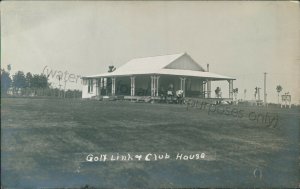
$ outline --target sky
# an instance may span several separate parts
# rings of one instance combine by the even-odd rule
[[[140,1],[119,1],[115,2],[103,1],[7,1],[1,3],[1,68],[6,69],[8,64],[12,65],[11,75],[19,70],[38,74],[53,71],[67,72],[79,76],[92,75],[107,72],[109,64],[119,67],[131,59],[135,58],[186,52],[197,62],[206,69],[206,64],[210,64],[210,71],[216,73],[237,78],[234,82],[234,87],[239,89],[238,98],[244,98],[244,90],[246,89],[246,99],[250,100],[254,98],[254,90],[256,86],[261,87],[261,97],[263,97],[263,73],[267,71],[267,86],[268,102],[277,102],[276,86],[280,84],[283,88],[282,93],[289,92],[292,96],[292,103],[300,104],[300,8],[298,2],[278,1],[259,1],[255,2],[245,1],[235,1],[229,2],[217,1],[213,2],[203,1],[152,1],[148,2]],[[212,90],[217,86],[221,86],[223,94],[228,93],[228,82],[212,82]],[[76,88],[81,89],[81,83],[72,81],[66,84],[66,88]],[[58,86],[58,81],[55,76],[49,80],[54,86]]]

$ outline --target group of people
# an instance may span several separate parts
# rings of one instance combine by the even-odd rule
[[[183,90],[179,90],[175,91],[174,88],[173,84],[170,84],[167,90],[164,90],[163,86],[161,89],[160,95],[163,101],[171,102],[176,101],[178,103],[183,103],[184,99],[184,92]],[[217,87],[215,90],[216,99],[217,98],[222,98],[222,92],[220,87]]]
[[[174,88],[173,84],[171,84],[167,87],[169,88],[165,91],[163,87],[162,87],[161,91],[160,95],[161,93],[162,100],[168,102],[166,103],[171,102],[173,103],[175,101],[177,103],[181,103],[179,104],[183,103],[184,99],[183,96],[184,92],[183,90],[179,90],[175,91]]]

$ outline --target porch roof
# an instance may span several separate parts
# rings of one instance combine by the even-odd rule
[[[234,80],[236,79],[228,76],[220,75],[215,73],[209,72],[195,71],[191,70],[175,69],[160,69],[155,72],[147,71],[133,71],[125,73],[120,73],[116,72],[106,73],[94,75],[83,77],[86,78],[92,78],[111,77],[117,77],[128,76],[147,75],[165,75],[184,76],[189,77],[208,78],[214,80]]]

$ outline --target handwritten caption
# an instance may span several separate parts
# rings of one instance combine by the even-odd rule
[[[80,155],[82,160],[82,158],[84,158],[84,162],[114,162],[118,161],[121,162],[138,161],[142,162],[142,161],[146,162],[157,161],[167,161],[165,160],[174,161],[187,161],[196,160],[194,161],[201,160],[208,160],[206,161],[216,160],[216,153],[205,151],[207,152],[195,152],[183,153],[179,152],[175,153],[162,152],[164,153],[138,152],[127,152],[119,153],[121,152],[113,153],[84,153]]]

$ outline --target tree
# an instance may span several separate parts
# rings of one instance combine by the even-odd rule
[[[26,80],[24,72],[20,71],[19,71],[13,75],[12,85],[15,91],[16,90],[17,90],[25,88],[26,84]]]
[[[46,89],[44,88],[49,88],[50,84],[48,83],[48,79],[46,75],[42,74],[38,75],[39,74],[34,74],[31,81],[31,87],[34,88],[42,88]]]
[[[41,95],[42,92],[44,96],[44,89],[48,89],[50,86],[49,82],[48,81],[48,77],[46,75],[42,74],[38,75],[39,74],[34,74],[32,77],[30,85],[31,85],[30,88],[35,90],[34,91],[35,95]]]
[[[10,76],[9,72],[6,72],[3,68],[1,71],[1,95],[6,94],[7,94],[7,92],[11,85],[12,81],[10,77]]]
[[[283,89],[281,85],[277,85],[276,90],[278,94],[278,105],[279,103],[279,97],[280,93]]]
[[[29,71],[26,75],[26,88],[31,88],[32,84],[32,79],[33,77],[31,73]]]
[[[49,88],[48,77],[46,75],[42,74],[41,74],[39,76],[39,88],[44,88],[42,89]]]

